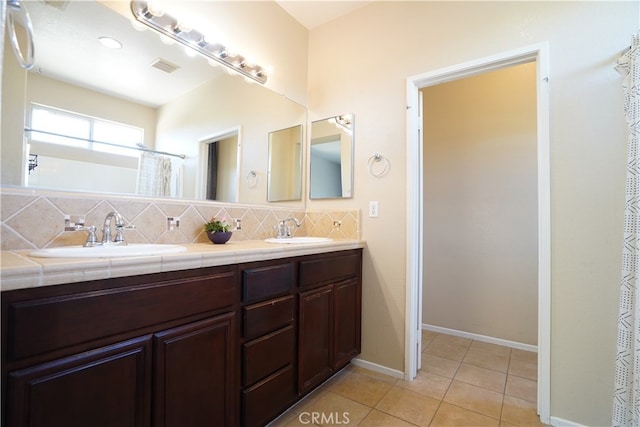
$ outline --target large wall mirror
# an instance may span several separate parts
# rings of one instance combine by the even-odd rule
[[[96,1],[25,2],[32,19],[36,50],[35,67],[28,72],[19,67],[11,51],[5,49],[2,88],[2,159],[0,184],[40,188],[192,199],[206,199],[255,204],[266,204],[269,136],[274,130],[291,128],[307,122],[307,111],[305,107],[261,85],[248,83],[240,76],[230,75],[221,67],[212,67],[203,57],[190,55],[182,46],[162,43],[158,34],[150,30],[140,31],[132,26],[131,19]],[[86,143],[79,134],[78,144],[54,145],[56,135],[23,130],[47,123],[56,123],[46,129],[69,129],[69,124],[84,120],[87,126],[98,128],[112,123],[143,130],[142,140],[138,142],[142,148],[114,153],[99,149],[100,138],[91,133],[98,144]],[[143,192],[144,164],[161,162],[168,183],[161,193]],[[107,35],[121,42],[121,48],[109,49],[99,44],[98,38]],[[256,185],[247,186],[245,177],[252,172],[257,176]],[[221,143],[216,137],[234,132],[235,138]],[[217,162],[217,174],[208,170],[212,158]],[[210,188],[213,184],[206,176],[214,177],[220,188]],[[301,180],[301,174],[292,174],[287,178]],[[124,129],[121,141],[128,141],[129,136]],[[28,163],[30,156],[37,166],[29,168]],[[297,181],[289,186],[300,188],[302,183]]]
[[[312,122],[311,126],[310,149],[310,170],[309,191],[310,199],[349,198],[353,196],[353,164],[354,118],[353,114],[344,114]]]

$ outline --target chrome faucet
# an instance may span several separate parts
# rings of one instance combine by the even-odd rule
[[[103,230],[102,245],[114,244],[121,245],[126,245],[123,232],[125,225],[124,218],[117,211],[113,211],[108,213],[104,221]],[[112,235],[112,230],[111,225],[112,220],[115,220],[115,236]]]
[[[288,238],[292,237],[291,228],[286,222],[293,221],[298,229],[301,225],[301,222],[294,217],[290,217],[280,221],[277,227],[277,231],[276,238]]]
[[[86,241],[83,246],[90,247],[105,245],[127,245],[124,238],[124,230],[136,228],[133,225],[125,226],[124,218],[116,211],[109,212],[104,220],[102,241],[98,241],[96,234],[97,227],[93,225],[89,226],[85,225],[83,216],[76,222],[72,222],[69,215],[65,215],[65,222],[64,231],[85,231],[88,233]],[[113,236],[112,224],[114,220],[115,232]]]

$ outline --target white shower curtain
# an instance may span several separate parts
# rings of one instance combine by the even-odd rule
[[[620,287],[620,304],[618,326],[618,334],[612,426],[640,426],[640,281],[638,257],[640,253],[639,243],[640,221],[640,68],[639,56],[640,33],[632,36],[632,46],[618,61],[616,69],[623,75],[624,107],[628,131],[628,153],[624,226],[623,254]]]
[[[137,194],[144,195],[166,197],[171,196],[171,179],[172,163],[169,157],[153,153],[146,152],[142,152],[140,156],[138,171],[137,190]]]

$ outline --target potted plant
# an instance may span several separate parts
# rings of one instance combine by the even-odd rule
[[[215,218],[211,218],[209,221],[204,224],[204,230],[207,234],[208,238],[215,244],[224,244],[230,239],[232,234],[231,230],[231,226],[227,223],[225,219],[219,220]]]

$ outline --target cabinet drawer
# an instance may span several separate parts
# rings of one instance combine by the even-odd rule
[[[155,325],[233,306],[237,302],[236,279],[235,270],[225,270],[203,276],[106,289],[13,302],[8,305],[8,360],[16,360]]]
[[[246,269],[242,273],[243,295],[243,302],[249,303],[288,293],[294,288],[295,273],[293,262],[287,262],[289,263]]]
[[[326,256],[300,261],[300,273],[299,285],[302,289],[332,282],[346,278],[356,276],[361,274],[361,255],[359,251],[351,251],[339,256]]]
[[[244,307],[244,335],[246,339],[252,339],[285,326],[294,320],[294,296],[287,296]]]
[[[269,421],[273,419],[295,399],[295,382],[293,366],[289,365],[274,374],[263,381],[250,388],[243,391],[242,401],[243,407],[243,426],[249,427],[256,426],[263,426]]]
[[[289,326],[282,329],[244,344],[244,357],[243,370],[244,386],[250,385],[258,381],[281,368],[289,364],[293,364],[295,357],[295,338],[293,326]]]

